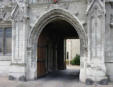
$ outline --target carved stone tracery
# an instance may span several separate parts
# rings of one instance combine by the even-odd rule
[[[104,52],[105,36],[105,4],[104,0],[91,0],[90,2],[89,0],[88,13],[88,66],[89,66],[87,70],[87,72],[88,78],[89,78],[94,81],[102,81],[100,80],[106,79],[106,71],[104,61]],[[95,75],[99,73],[101,73],[101,76],[97,75],[99,76]],[[90,73],[93,71],[95,73]]]

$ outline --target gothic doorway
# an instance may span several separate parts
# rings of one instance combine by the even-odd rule
[[[57,69],[65,69],[64,52],[64,42],[65,38],[79,38],[80,40],[80,79],[82,82],[85,81],[86,71],[85,72],[86,65],[85,60],[87,57],[87,37],[82,25],[77,18],[73,15],[69,13],[69,12],[62,9],[54,9],[44,13],[41,17],[37,19],[36,23],[31,31],[29,39],[28,49],[29,48],[28,52],[29,54],[28,59],[30,60],[26,63],[28,64],[26,69],[27,69],[26,74],[28,79],[34,79],[38,77],[42,76],[50,71]],[[52,58],[51,56],[53,56],[54,60],[51,59]],[[53,61],[51,63],[47,62],[49,61]],[[55,51],[50,51],[53,50]],[[50,56],[51,53],[52,55]],[[49,60],[50,58],[51,60]],[[43,66],[43,70],[42,68]]]

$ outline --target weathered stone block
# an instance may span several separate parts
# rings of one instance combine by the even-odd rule
[[[26,76],[22,76],[18,78],[20,79],[18,80],[23,81],[27,81],[25,77]]]
[[[86,85],[93,85],[94,83],[94,81],[90,79],[86,79]]]
[[[97,83],[101,85],[108,85],[109,80],[108,79],[104,79],[98,82]]]

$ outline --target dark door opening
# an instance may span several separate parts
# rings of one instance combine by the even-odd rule
[[[63,20],[56,20],[52,22],[47,25],[43,30],[40,35],[38,39],[37,52],[38,52],[37,55],[37,76],[39,77],[45,75],[47,73],[57,70],[65,70],[66,68],[66,61],[65,46],[65,40],[68,39],[78,39],[79,37],[77,33],[77,32],[72,25],[67,22]]]

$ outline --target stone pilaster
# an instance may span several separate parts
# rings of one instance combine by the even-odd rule
[[[88,8],[87,12],[89,13],[87,13],[88,19],[87,17],[88,23],[88,53],[87,68],[87,76],[86,83],[89,84],[94,83],[92,82],[97,82],[101,84],[107,84],[106,70],[104,61],[105,55],[105,51],[104,47],[105,43],[105,0],[88,0]]]
[[[26,16],[26,7],[27,6],[23,5],[23,7],[20,7],[18,3],[17,4],[17,5],[13,11],[12,16],[13,23],[11,24],[13,24],[12,33],[12,40],[13,38],[12,43],[12,61],[9,71],[9,79],[13,79],[26,80],[26,72],[25,74],[26,70],[26,64],[25,60],[26,52],[26,30],[28,27],[27,28],[28,23],[27,25],[27,20],[28,18]],[[24,4],[24,2],[22,3]]]

